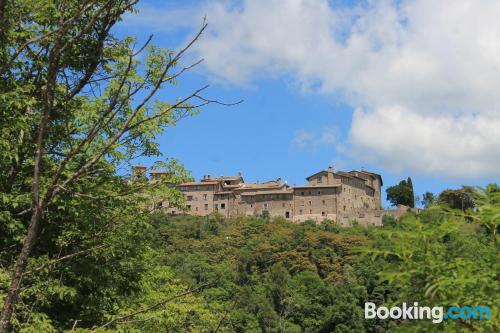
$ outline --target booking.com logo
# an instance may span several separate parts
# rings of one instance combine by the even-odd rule
[[[415,320],[432,319],[432,322],[436,324],[440,323],[444,320],[454,320],[458,319],[467,320],[472,319],[476,320],[485,319],[490,319],[491,315],[489,306],[464,306],[460,307],[451,305],[445,313],[443,307],[439,306],[432,307],[424,306],[419,306],[418,302],[414,302],[412,306],[408,306],[404,301],[401,306],[402,307],[396,306],[390,308],[382,306],[377,307],[375,303],[367,302],[365,305],[365,319],[375,319],[373,318],[386,319],[390,318],[392,319]]]

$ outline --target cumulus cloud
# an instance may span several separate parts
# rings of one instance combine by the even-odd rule
[[[375,162],[386,168],[439,176],[463,177],[500,177],[500,95],[497,91],[500,83],[500,0],[440,0],[363,1],[360,5],[339,7],[326,0],[248,0],[235,5],[227,1],[212,1],[199,10],[208,16],[209,30],[196,46],[196,52],[206,60],[205,65],[209,72],[230,83],[246,85],[263,77],[285,75],[293,80],[300,89],[341,97],[355,109],[347,144],[352,156],[363,162]],[[299,133],[298,146],[309,140],[307,135]]]

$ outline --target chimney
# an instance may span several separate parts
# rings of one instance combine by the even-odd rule
[[[332,172],[333,174],[334,170],[332,166],[328,166],[327,170],[328,172]]]

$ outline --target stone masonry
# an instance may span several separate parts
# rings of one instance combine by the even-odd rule
[[[342,225],[350,225],[355,221],[360,224],[382,225],[381,188],[383,184],[381,176],[373,172],[353,170],[349,172],[335,171],[330,166],[328,169],[317,172],[306,178],[309,183],[299,186],[289,186],[279,178],[271,181],[252,183],[246,183],[241,175],[213,177],[206,175],[199,181],[176,184],[185,197],[187,213],[200,216],[204,216],[217,211],[228,218],[240,215],[262,215],[266,210],[271,217],[280,216],[295,222],[302,222],[306,220],[312,220],[320,222],[326,219],[332,220]],[[163,209],[172,214],[185,213],[173,207],[169,207],[167,202],[157,201],[154,207]],[[134,173],[145,173],[147,167],[135,166]],[[152,180],[161,176],[161,171],[153,171],[151,175]]]

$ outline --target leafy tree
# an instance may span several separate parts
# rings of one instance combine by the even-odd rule
[[[407,180],[407,184],[408,190],[407,190],[409,198],[408,199],[409,203],[410,203],[409,207],[414,208],[415,206],[415,201],[416,203],[414,192],[412,181],[411,177],[408,177]]]
[[[464,211],[464,212],[475,207],[474,196],[474,192],[472,187],[464,186],[460,189],[455,190],[451,189],[447,189],[441,192],[438,197],[437,202],[448,206],[453,209],[458,209]]]
[[[409,179],[400,181],[399,184],[389,187],[386,190],[387,195],[387,199],[393,206],[400,205],[404,205],[413,208],[415,205],[415,200],[413,188],[412,181],[410,177],[407,178]]]
[[[421,204],[426,208],[430,207],[434,202],[435,201],[435,197],[433,193],[431,192],[425,192],[422,196]]]
[[[137,0],[62,1],[56,0],[13,0],[0,2],[0,128],[0,168],[5,171],[0,176],[0,210],[2,241],[6,247],[2,252],[2,265],[12,272],[0,319],[0,333],[7,330],[22,289],[29,289],[34,280],[23,276],[44,258],[47,264],[62,257],[73,258],[71,252],[90,251],[98,245],[92,242],[105,239],[104,234],[118,225],[142,220],[134,217],[145,213],[147,206],[145,199],[155,193],[146,182],[130,183],[115,174],[120,166],[129,165],[134,157],[160,155],[155,137],[185,117],[196,114],[202,106],[215,102],[202,96],[205,86],[169,102],[155,100],[155,95],[162,89],[174,86],[181,75],[200,62],[180,67],[181,57],[203,32],[206,23],[186,46],[178,51],[158,49],[148,41],[141,46],[132,38],[117,39],[111,32],[124,13],[133,11]],[[163,186],[162,195],[174,204],[179,203],[180,194],[164,183],[187,179],[175,163],[170,165],[172,173],[162,184],[155,184],[156,189]],[[126,207],[121,214],[119,207]]]
[[[477,203],[477,211],[466,214],[457,214],[448,210],[441,210],[444,219],[436,220],[431,223],[423,223],[418,216],[410,214],[402,218],[397,228],[386,228],[377,231],[375,248],[369,248],[372,257],[382,263],[381,282],[386,282],[396,290],[387,302],[417,301],[422,304],[447,306],[456,305],[486,305],[492,308],[491,320],[448,320],[437,326],[425,321],[401,324],[396,331],[407,332],[444,332],[469,331],[496,332],[499,328],[498,315],[492,315],[498,311],[496,296],[500,291],[497,281],[499,269],[497,236],[493,231],[498,229],[498,214],[500,203],[496,185],[491,185],[487,188],[473,193],[479,199]]]

